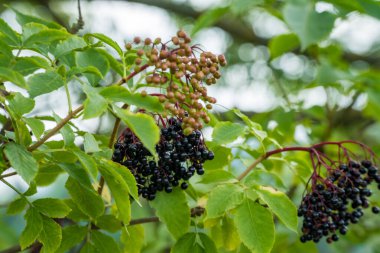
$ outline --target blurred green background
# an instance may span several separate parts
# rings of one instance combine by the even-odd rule
[[[104,33],[121,44],[136,36],[169,39],[180,28],[192,34],[194,40],[208,50],[220,54],[225,54],[229,64],[223,71],[222,80],[208,92],[219,101],[213,112],[221,119],[237,121],[229,109],[238,108],[269,132],[282,145],[308,145],[322,141],[352,139],[365,143],[379,153],[380,147],[380,2],[368,0],[285,1],[267,0],[171,0],[87,1],[81,0],[81,7],[85,26],[79,33],[92,32]],[[364,253],[380,252],[380,217],[368,213],[359,224],[350,226],[350,233],[332,246],[322,242],[316,245],[310,243],[303,245],[299,243],[297,235],[278,224],[276,243],[273,252],[278,253],[314,252],[333,253],[337,252]],[[78,19],[77,2],[56,0],[26,1],[2,1],[23,12],[53,20],[69,28]],[[24,224],[22,216],[5,216],[6,204],[16,197],[11,190],[0,184],[0,250],[15,245]],[[159,224],[144,224],[146,237],[144,252],[169,252],[173,241],[164,226]],[[276,171],[283,176],[286,187],[297,206],[305,185],[292,185],[287,176],[291,171],[288,167],[299,168],[303,165],[293,166],[280,164]],[[79,123],[82,129],[94,133],[104,133],[111,130],[106,116],[102,118]],[[60,176],[54,185],[40,189],[37,196],[64,197],[68,194],[63,187],[65,176]],[[37,101],[38,111],[64,111],[65,105],[57,103],[57,97]],[[12,11],[0,5],[1,17],[13,27],[19,29]],[[144,209],[134,206],[134,218],[149,216],[153,213],[144,202]],[[14,176],[10,181],[20,188],[26,188],[25,184]],[[231,166],[238,169],[245,163],[238,157]],[[377,192],[371,199],[380,203],[380,196]]]

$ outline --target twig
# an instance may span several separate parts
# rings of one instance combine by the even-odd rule
[[[154,216],[154,217],[143,218],[139,219],[135,219],[130,221],[129,226],[131,226],[139,224],[154,222],[159,222],[159,218]]]
[[[12,172],[10,173],[1,175],[0,178],[0,180],[4,178],[9,177],[15,175],[17,175],[17,172]]]
[[[78,5],[78,18],[76,23],[74,23],[70,29],[70,32],[73,34],[75,34],[79,32],[79,30],[83,29],[84,25],[84,21],[82,15],[81,9],[80,0],[77,1]]]

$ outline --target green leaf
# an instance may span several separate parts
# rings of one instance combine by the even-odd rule
[[[262,143],[265,138],[267,138],[267,134],[264,130],[263,132],[261,125],[251,120],[245,115],[238,110],[236,109],[233,110],[233,111],[237,116],[241,118],[248,127],[249,132],[251,133]]]
[[[33,180],[37,173],[38,169],[38,165],[36,161],[31,154],[31,153],[26,150],[25,147],[20,145],[13,142],[10,142],[5,145],[4,152],[11,165],[16,171],[28,184]]]
[[[370,15],[378,19],[380,19],[380,5],[378,1],[368,0],[356,0],[361,6],[364,10],[366,15],[367,14]]]
[[[98,253],[97,249],[96,248],[93,244],[90,243],[92,242],[86,242],[80,251],[80,253]]]
[[[238,123],[226,122],[218,122],[215,126],[212,134],[213,142],[217,144],[217,145],[221,145],[230,143],[234,141],[239,137],[245,134],[245,126]]]
[[[115,240],[113,238],[98,231],[94,231],[94,229],[91,234],[91,239],[98,253],[108,253],[110,252],[115,253],[119,253],[121,252],[119,247]]]
[[[221,226],[217,225],[211,228],[211,232],[212,238],[218,248],[222,247],[226,250],[229,251],[233,251],[237,249],[241,243],[240,239],[238,234],[234,223],[232,219],[227,217],[224,217],[222,221],[222,225]]]
[[[323,12],[319,13],[315,10],[314,5],[312,2],[305,0],[301,1],[293,2],[288,2],[285,6],[283,10],[284,19],[290,27],[298,36],[300,40],[302,50],[306,49],[309,45],[317,43],[324,39],[328,37],[333,28],[336,16],[328,12]]]
[[[139,197],[138,193],[137,184],[135,178],[129,169],[124,166],[123,166],[118,163],[114,162],[110,160],[103,160],[104,166],[111,169],[118,174],[119,174],[124,181],[128,187],[128,191],[131,196],[135,199],[135,201],[139,202]]]
[[[64,170],[74,179],[84,187],[91,191],[93,190],[93,185],[92,187],[91,181],[87,172],[83,167],[75,163],[77,161],[70,163],[59,163],[58,165]],[[74,157],[76,158],[75,154]],[[57,152],[56,152],[54,153],[59,153]]]
[[[121,239],[121,241],[124,247],[123,248],[123,253],[140,253],[142,250],[144,243],[144,227],[141,225],[136,225],[128,227],[128,231],[125,229],[122,230]]]
[[[188,205],[184,191],[178,188],[174,188],[173,192],[169,194],[162,192],[157,192],[155,200],[150,202],[151,206],[156,209],[156,213],[160,220],[166,224],[169,231],[177,240],[180,237],[184,234],[188,232],[190,225],[190,209]]]
[[[91,48],[84,51],[78,52],[76,52],[76,63],[78,67],[85,67],[92,66],[97,68],[104,77],[107,73],[109,69],[109,62],[98,50]],[[84,75],[87,79],[91,85],[95,85],[102,79],[97,76],[98,75],[90,74],[84,74]]]
[[[270,253],[274,243],[275,236],[275,232],[273,218],[271,212],[259,204],[252,201],[253,200],[246,199],[237,209],[234,217],[234,221],[239,235],[243,243],[253,252]]]
[[[56,47],[53,54],[56,58],[60,58],[61,56],[73,51],[77,49],[80,49],[86,47],[87,45],[83,38],[76,36],[70,36],[69,38],[59,43]],[[69,66],[72,67],[74,66]]]
[[[7,37],[6,43],[10,44],[12,46],[16,46],[20,45],[21,42],[20,35],[15,31],[2,19],[0,19],[0,33],[5,35],[6,39]]]
[[[88,133],[85,133],[84,138],[84,149],[86,153],[91,153],[100,151],[99,146],[95,138],[92,134]]]
[[[103,76],[101,72],[95,67],[91,66],[86,66],[88,67],[74,67],[70,68],[70,69],[67,73],[67,77],[69,78],[75,75],[81,75],[85,73],[92,74],[93,74],[99,77],[99,78],[103,78]]]
[[[213,170],[211,171],[207,171],[200,179],[198,183],[203,184],[215,184],[230,183],[234,183],[238,182],[238,181],[234,175],[231,172],[223,170]]]
[[[271,56],[272,60],[273,59],[287,52],[293,51],[294,50],[299,47],[300,42],[299,41],[298,37],[294,34],[284,34],[277,36],[270,40],[269,44],[269,48]]]
[[[105,87],[98,93],[107,99],[113,102],[121,102],[141,108],[154,112],[163,112],[164,110],[162,105],[159,101],[157,97],[153,96],[147,96],[143,97],[140,93],[136,93],[132,94],[124,87],[120,86],[108,86],[110,87]]]
[[[21,248],[21,250],[23,250],[35,242],[35,241],[41,232],[42,231],[43,223],[42,217],[38,211],[34,208],[29,208],[25,214],[26,226],[20,236],[19,240]]]
[[[83,240],[87,233],[87,227],[81,227],[77,225],[66,226],[62,231],[62,240],[60,246],[57,250],[56,253],[62,253],[69,252],[70,249],[77,245]]]
[[[207,11],[202,14],[196,21],[191,32],[191,35],[194,36],[197,32],[206,27],[212,26],[214,24],[231,9],[228,7],[219,7]]]
[[[31,112],[35,105],[35,101],[32,99],[25,97],[20,93],[16,93],[12,98],[11,96],[9,100],[8,98],[9,105],[9,109],[13,111],[18,117],[20,117],[25,114]]]
[[[99,170],[104,178],[111,192],[114,199],[115,199],[116,205],[118,209],[118,215],[120,220],[125,224],[129,224],[131,217],[131,208],[129,198],[129,188],[124,180],[119,174],[109,167],[102,165]]]
[[[51,68],[49,64],[44,58],[37,56],[31,56],[27,57],[18,57],[14,66],[13,67],[14,70],[25,76],[32,74],[36,71],[40,69],[49,69]]]
[[[55,41],[59,40],[63,40],[67,38],[71,35],[65,31],[61,30],[49,29],[45,29],[28,37],[24,42],[23,40],[23,46],[26,48],[35,48],[37,44],[41,43],[42,44],[49,44]]]
[[[28,79],[29,91],[30,96],[33,97],[33,98],[43,94],[49,93],[63,86],[64,86],[64,81],[62,77],[57,73],[52,71],[50,71],[43,73],[39,73],[34,75]]]
[[[43,253],[54,253],[59,247],[61,243],[62,237],[62,230],[60,225],[56,223],[53,219],[43,216],[43,227],[39,235],[38,239],[43,245],[43,246],[40,252]]]
[[[26,199],[23,197],[21,197],[11,202],[8,206],[7,210],[7,214],[12,215],[18,214],[19,213],[23,211],[28,203]]]
[[[258,185],[271,186],[285,190],[286,188],[282,181],[282,179],[274,172],[272,172],[260,169],[254,169],[244,180],[244,184],[248,186]]]
[[[84,114],[83,118],[86,119],[97,117],[104,113],[107,109],[107,107],[108,103],[107,103],[106,99],[97,93],[96,89],[95,89],[90,86],[84,86],[83,88],[87,96],[87,97],[84,103]]]
[[[210,142],[209,146],[211,151],[213,151],[214,155],[216,158],[212,160],[207,160],[204,164],[204,168],[210,171],[207,171],[207,173],[212,171],[210,170],[219,170],[225,168],[223,167],[229,165],[231,160],[233,156],[232,157],[231,149],[218,145],[214,146],[210,146],[216,143]],[[207,142],[206,145],[208,144]]]
[[[87,41],[89,37],[94,37],[105,43],[110,46],[116,50],[120,57],[123,57],[123,52],[119,45],[113,40],[105,35],[103,34],[97,33],[94,33],[90,34],[86,34],[84,37]]]
[[[122,227],[120,220],[117,219],[114,215],[108,214],[107,215],[103,215],[97,218],[95,225],[101,229],[106,230],[113,233],[119,231]]]
[[[0,59],[0,66],[6,67],[10,66],[11,62],[12,62],[12,58],[14,58],[12,51],[12,50],[6,42],[4,41],[2,36],[1,36],[0,37],[0,57],[2,53],[3,54],[1,58]],[[1,35],[1,33],[0,34]]]
[[[38,199],[36,200],[32,203],[35,208],[40,212],[48,217],[55,218],[62,218],[66,217],[71,210],[63,201],[59,199],[47,198],[41,198],[43,199]]]
[[[75,180],[69,177],[65,185],[65,186],[73,200],[81,211],[93,219],[95,219],[100,216],[104,213],[104,203],[102,199],[99,195],[95,190],[90,190],[82,186]]]
[[[50,28],[59,29],[63,28],[58,23],[52,22],[42,19],[32,16],[27,15],[22,13],[15,9],[11,7],[11,8],[16,14],[16,19],[18,23],[22,26],[23,26],[28,23],[37,23],[42,24]]]
[[[272,212],[290,229],[297,233],[298,222],[297,213],[297,208],[294,204],[288,197],[285,193],[281,192],[269,187],[260,186],[258,189],[256,189],[259,196],[269,207]]]
[[[62,173],[63,170],[58,165],[54,164],[48,164],[46,165],[40,166],[39,169],[38,173],[35,179],[36,184],[39,186],[46,186],[52,184],[57,178],[60,173]]]
[[[232,209],[241,204],[244,198],[244,194],[243,189],[241,186],[234,184],[224,184],[220,185],[210,192],[206,207],[207,215],[207,219],[216,218],[224,215],[228,211]]]
[[[97,169],[97,165],[94,159],[93,158],[82,151],[76,150],[78,151],[73,151],[73,152],[78,158],[83,167],[91,177],[95,180],[97,180],[98,171]]]
[[[121,109],[115,106],[114,107],[114,111],[122,121],[126,123],[136,136],[140,139],[143,144],[150,152],[156,156],[156,152],[155,147],[158,142],[160,138],[160,130],[153,118],[146,114],[138,113],[134,114],[126,110]]]
[[[42,121],[35,118],[23,118],[23,120],[31,129],[33,133],[36,137],[37,139],[41,139],[40,138],[44,132],[45,125],[44,124]]]
[[[253,8],[258,5],[264,3],[264,1],[262,0],[233,0],[230,6],[231,10],[231,12],[235,15],[241,15],[250,12],[252,9]]]
[[[75,137],[74,133],[69,124],[65,124],[60,130],[60,134],[61,134],[64,140],[66,146],[69,146],[74,144]],[[57,123],[61,122],[62,120],[57,114],[53,113],[54,118]]]
[[[19,73],[8,68],[2,67],[0,67],[0,82],[8,81],[22,88],[27,88],[23,75]]]
[[[182,253],[186,252],[199,253],[216,253],[218,252],[214,243],[206,234],[202,233],[187,233],[178,240],[175,244],[171,252],[172,253]]]
[[[68,214],[67,218],[76,222],[79,222],[85,220],[89,220],[88,216],[82,212],[79,208],[74,202],[72,199],[64,199],[65,203],[71,210],[72,211]]]

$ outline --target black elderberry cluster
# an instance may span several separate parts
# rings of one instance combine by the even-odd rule
[[[187,189],[188,185],[187,181],[196,173],[200,175],[204,174],[203,163],[207,160],[212,160],[214,156],[213,152],[209,151],[205,145],[201,132],[197,130],[186,136],[183,132],[180,120],[173,118],[168,119],[165,127],[161,128],[161,135],[159,143],[155,146],[158,156],[158,162],[155,161],[153,156],[143,145],[130,129],[125,130],[114,145],[113,161],[117,162],[127,167],[132,173],[136,180],[139,194],[146,199],[151,200],[155,198],[157,191],[164,191],[168,193],[172,192],[173,187],[179,186],[183,189]]]
[[[372,193],[367,187],[374,182],[378,184],[380,190],[380,176],[378,170],[370,161],[365,160],[360,163],[351,161],[347,164],[342,164],[337,168],[328,172],[327,178],[312,186],[312,191],[305,195],[298,210],[298,216],[303,218],[301,242],[313,241],[317,243],[321,238],[325,236],[328,243],[339,240],[338,232],[342,235],[347,234],[347,226],[351,223],[356,224],[363,215],[363,208],[370,208],[370,203],[368,199]],[[372,212],[378,214],[380,210],[377,206],[372,206]]]

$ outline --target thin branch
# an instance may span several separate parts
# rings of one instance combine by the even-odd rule
[[[12,176],[17,175],[17,172],[12,172],[10,173],[1,175],[0,178],[0,180],[4,178]]]
[[[154,222],[159,222],[159,218],[154,216],[154,217],[143,218],[139,219],[135,219],[130,221],[129,226],[131,226],[139,224]]]
[[[70,113],[63,119],[52,129],[46,134],[38,141],[32,145],[28,147],[28,151],[32,151],[36,149],[44,143],[51,137],[57,133],[63,126],[73,118],[80,112],[84,109],[84,106],[82,105]]]
[[[70,29],[70,33],[75,34],[76,34],[80,31],[79,30],[83,29],[85,23],[84,22],[82,15],[81,8],[81,4],[80,0],[77,0],[78,10],[78,17],[77,22],[72,25]]]

